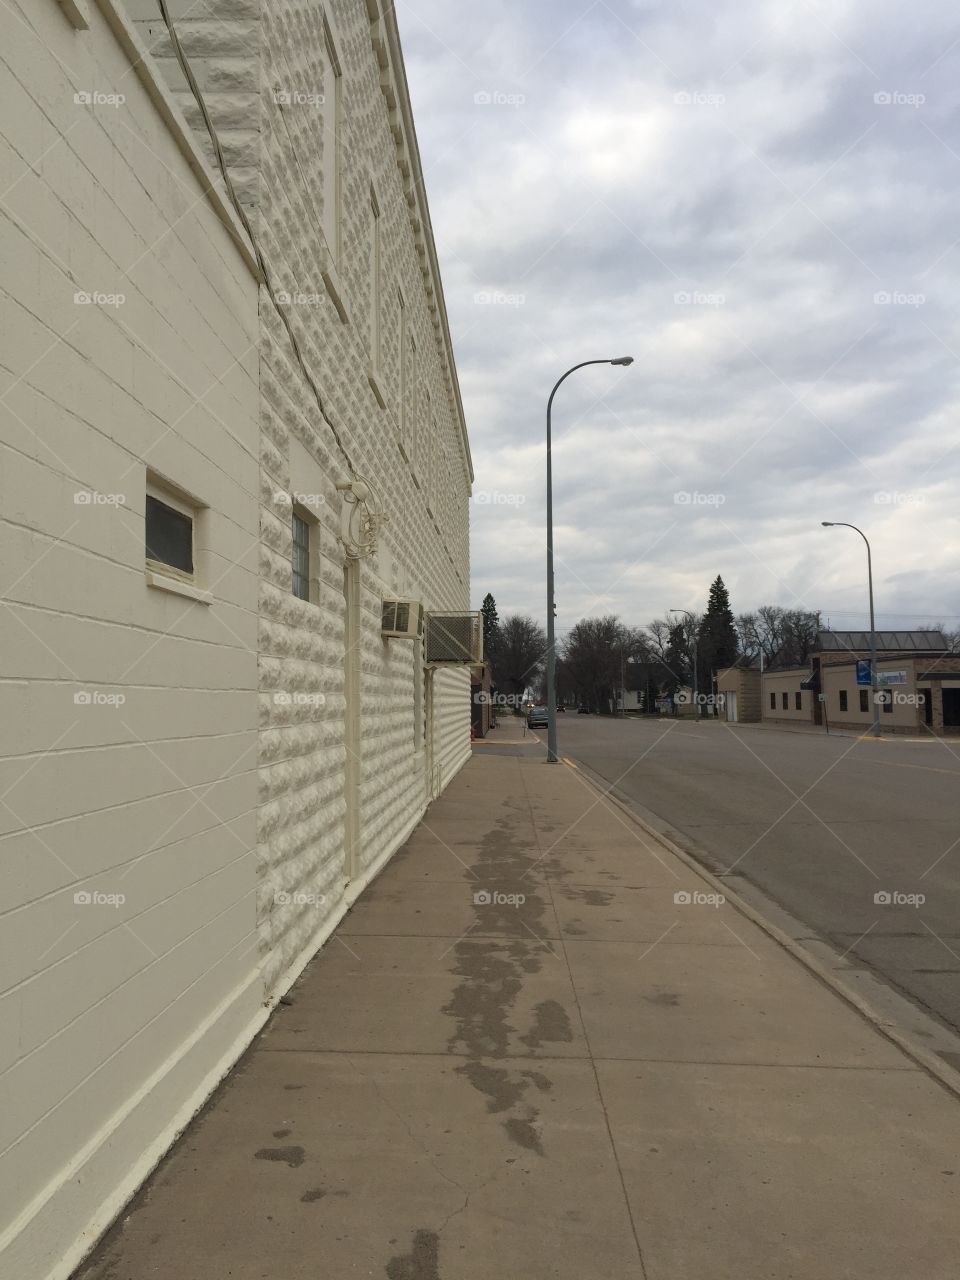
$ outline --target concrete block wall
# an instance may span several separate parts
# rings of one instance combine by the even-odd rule
[[[170,12],[221,140],[232,180],[251,217],[267,264],[270,287],[261,291],[260,806],[258,825],[258,916],[266,989],[275,995],[324,936],[350,893],[396,849],[429,801],[465,761],[469,750],[469,674],[465,671],[425,676],[410,643],[380,636],[380,600],[394,594],[417,598],[428,610],[467,608],[470,465],[424,201],[393,17],[372,0],[245,0],[239,8],[222,0],[175,0]],[[339,483],[358,477],[374,485],[388,519],[377,553],[359,568],[356,642],[348,641]],[[303,602],[292,595],[290,498],[313,495],[316,599]],[[209,142],[166,34],[146,0],[127,0],[166,79],[207,148]],[[341,73],[339,245],[330,245],[325,230],[325,175],[334,161],[328,112],[333,98],[332,68],[325,47],[331,36]],[[379,210],[379,277],[375,271],[370,208],[372,193]],[[344,659],[354,647],[359,668],[352,709]],[[288,324],[321,397],[319,404],[289,338]],[[371,321],[374,291],[379,295],[379,341],[375,343]],[[412,722],[415,714],[430,715],[419,738]],[[351,804],[357,811],[354,836],[347,829]]]
[[[89,3],[89,29],[74,30],[56,0],[20,1],[4,23],[2,156],[10,245],[0,276],[0,303],[11,339],[0,363],[6,412],[0,433],[4,600],[0,623],[9,714],[0,728],[0,826],[11,890],[4,902],[0,1138],[0,1274],[64,1277],[255,1032],[274,1000],[469,755],[469,670],[424,672],[420,644],[380,636],[382,597],[407,596],[436,611],[468,607],[468,508],[471,468],[393,21],[370,0],[341,0],[324,8],[304,0],[172,0],[171,8],[223,144],[231,176],[269,264],[269,287],[258,288],[252,254],[212,165],[212,146],[152,3]],[[148,468],[198,501],[198,557],[210,604],[149,586],[144,571],[144,511]],[[278,83],[323,96],[320,17],[334,32],[344,83],[341,251],[334,261],[321,228],[325,135],[317,120],[277,97]],[[368,482],[387,519],[376,552],[351,565],[342,540],[342,481]],[[292,594],[290,502],[304,500],[313,524],[312,599]],[[379,359],[372,344],[371,188],[380,211]],[[319,405],[282,321],[281,306],[321,397]],[[88,891],[123,898],[114,906],[73,901]],[[75,103],[76,92],[119,96],[119,102]],[[73,303],[80,289],[124,302]]]
[[[0,615],[4,708],[0,732],[0,837],[4,887],[0,928],[0,1274],[26,1280],[64,1274],[130,1191],[236,1049],[262,1011],[263,981],[256,958],[257,628],[259,512],[257,282],[238,247],[230,212],[204,193],[185,150],[159,112],[148,83],[105,18],[110,4],[88,5],[89,29],[74,30],[56,0],[15,0],[2,19],[0,58],[3,256],[0,260],[0,309],[5,337],[0,363]],[[203,503],[196,550],[209,605],[147,585],[143,515],[148,466]]]
[[[265,686],[294,690],[313,672],[321,698],[291,723],[272,715],[261,742],[262,796],[259,849],[262,882],[260,927],[269,991],[280,989],[297,958],[310,953],[357,878],[364,879],[398,847],[439,786],[445,785],[469,752],[469,675],[464,671],[435,677],[431,723],[418,742],[413,718],[426,702],[413,642],[382,639],[379,622],[383,595],[411,596],[429,609],[468,608],[468,504],[470,472],[453,393],[451,356],[431,309],[371,32],[370,9],[360,0],[321,6],[306,0],[265,0],[261,5],[262,59],[259,132],[262,148],[257,232],[282,306],[321,394],[322,412],[300,369],[273,299],[265,290],[261,300],[264,379],[262,464],[261,671]],[[348,640],[344,600],[345,551],[339,539],[342,501],[335,484],[359,476],[375,486],[387,517],[378,553],[358,563],[357,706],[351,713],[343,666]],[[323,232],[323,167],[332,161],[321,112],[331,97],[330,68],[322,55],[325,21],[332,34],[343,75],[341,253],[335,258]],[[301,602],[291,596],[291,539],[288,494],[319,495],[315,510],[319,562],[317,602]],[[374,356],[369,319],[374,278],[369,214],[372,186],[380,209],[380,357]],[[346,774],[349,751],[356,754],[357,865],[348,862]],[[337,299],[325,282],[333,258]],[[373,369],[383,405],[368,377]]]
[[[255,210],[259,197],[259,139],[257,134],[260,91],[259,28],[261,0],[167,0],[167,9],[211,115],[237,194],[245,208]],[[195,98],[175,58],[173,46],[157,0],[121,0],[143,44],[157,64],[181,112],[195,131],[197,143],[213,173],[218,171],[214,150]]]

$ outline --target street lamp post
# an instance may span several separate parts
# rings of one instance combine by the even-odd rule
[[[627,366],[633,363],[633,357],[627,356],[618,358],[584,361],[570,368],[555,384],[548,399],[546,425],[547,548],[547,679],[548,739],[547,762],[558,763],[557,742],[555,670],[555,612],[552,477],[552,406],[555,395],[561,384],[575,371],[588,365],[601,364]]]
[[[878,690],[878,676],[876,664],[876,639],[871,547],[866,535],[857,526],[844,522],[821,521],[823,527],[844,527],[851,528],[863,538],[867,552],[868,584],[870,620],[870,654],[871,676],[871,694],[873,710],[873,720],[870,731],[872,736],[880,738],[881,734],[879,717]]]
[[[668,609],[669,613],[683,613],[691,620],[693,641],[693,678],[694,700],[695,719],[699,721],[700,715],[698,681],[698,634],[694,615],[687,609]]]

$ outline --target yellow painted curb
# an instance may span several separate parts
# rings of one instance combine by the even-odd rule
[[[536,735],[532,734],[527,738],[516,740],[508,740],[500,739],[496,740],[478,739],[473,740],[471,746],[482,745],[515,745],[540,744],[541,740]]]

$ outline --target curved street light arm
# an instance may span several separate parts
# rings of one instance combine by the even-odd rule
[[[558,379],[550,393],[547,405],[546,437],[547,453],[546,479],[547,485],[547,682],[548,738],[547,762],[553,763],[560,762],[557,750],[555,668],[556,659],[555,648],[555,602],[554,579],[552,485],[552,405],[556,392],[565,380],[574,372],[589,365],[604,364],[628,365],[633,362],[631,356],[583,361],[571,367]]]
[[[858,527],[848,522],[822,521],[823,527],[844,527],[852,529],[860,535],[865,544],[867,553],[870,632],[871,691],[873,706],[873,719],[871,727],[871,736],[880,737],[879,706],[877,698],[878,688],[878,681],[876,665],[876,637],[875,614],[872,572],[872,556],[870,543],[865,533]]]

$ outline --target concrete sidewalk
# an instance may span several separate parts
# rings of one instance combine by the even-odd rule
[[[86,1280],[344,1280],[348,1277],[434,1280],[955,1280],[960,1256],[960,1102],[732,906],[712,903],[713,888],[653,840],[571,766],[547,766],[538,748],[514,757],[479,751],[307,970],[268,1026],[81,1273]]]

